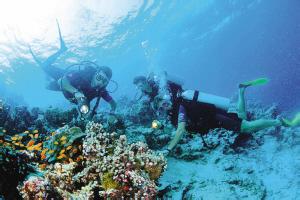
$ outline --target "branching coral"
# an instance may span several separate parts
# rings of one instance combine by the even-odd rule
[[[83,141],[82,160],[76,162],[64,163],[56,163],[48,167],[44,174],[45,178],[44,182],[51,185],[62,198],[69,199],[74,197],[78,198],[93,199],[97,196],[104,198],[119,199],[123,197],[126,199],[133,198],[139,198],[143,197],[147,199],[154,199],[157,193],[155,181],[157,180],[166,166],[166,161],[162,156],[158,156],[143,143],[128,144],[126,136],[122,134],[119,138],[115,133],[108,133],[104,131],[102,125],[91,122],[87,124],[85,135],[87,135]],[[29,195],[30,191],[26,190],[26,181],[24,185],[20,190],[23,192],[23,197]],[[71,130],[66,127],[63,132],[67,132]]]

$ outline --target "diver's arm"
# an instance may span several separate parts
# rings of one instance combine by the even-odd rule
[[[101,96],[106,102],[110,104],[111,109],[110,112],[113,113],[115,112],[117,105],[116,101],[111,97],[106,89],[101,93]]]
[[[112,99],[109,103],[111,108],[111,110],[110,111],[114,113],[116,109],[117,105],[116,101]]]
[[[175,136],[171,141],[169,145],[168,146],[168,150],[171,151],[178,143],[182,137],[185,131],[186,131],[185,126],[186,128],[186,122],[179,122],[178,125]]]
[[[72,94],[78,93],[82,93],[80,91],[73,86],[71,84],[69,80],[64,76],[63,78],[62,76],[62,78],[58,80],[58,82],[62,91],[66,91]]]

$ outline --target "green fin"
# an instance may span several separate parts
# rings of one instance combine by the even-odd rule
[[[259,85],[263,85],[269,82],[269,79],[267,78],[260,78],[250,81],[245,82],[240,84],[239,87],[245,87]]]
[[[300,111],[299,114],[298,112],[292,121],[292,126],[299,126],[300,124]]]
[[[300,112],[298,113],[297,113],[295,117],[291,120],[290,120],[283,118],[282,119],[282,125],[286,127],[293,127],[300,126]]]

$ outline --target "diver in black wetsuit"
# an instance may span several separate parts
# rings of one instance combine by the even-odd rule
[[[58,68],[52,65],[61,54],[65,52],[67,48],[62,37],[59,25],[57,22],[58,27],[60,42],[60,48],[57,52],[52,55],[44,62],[39,61],[30,47],[30,52],[37,64],[42,67],[45,72],[51,79],[47,87],[47,89],[55,91],[62,91],[65,97],[71,102],[76,104],[81,114],[85,115],[89,115],[91,117],[95,114],[96,106],[98,106],[100,98],[102,98],[111,105],[111,112],[114,112],[116,108],[116,103],[110,95],[106,89],[106,87],[111,79],[112,75],[112,71],[109,67],[105,66],[99,66],[94,63],[90,62],[86,62],[80,63],[84,69],[71,71]],[[90,103],[94,98],[98,98],[96,105],[92,111],[90,109]]]
[[[185,132],[194,132],[203,134],[207,133],[210,129],[219,128],[223,128],[237,132],[244,133],[252,133],[267,128],[277,126],[282,126],[291,127],[300,125],[300,113],[291,121],[283,118],[279,119],[260,119],[252,121],[247,121],[246,116],[244,93],[247,87],[259,83],[259,81],[255,80],[239,84],[239,90],[238,113],[229,113],[227,112],[229,100],[225,98],[206,94],[199,93],[199,91],[185,90],[182,89],[181,85],[175,83],[171,81],[167,81],[168,92],[169,94],[162,97],[158,103],[158,110],[163,111],[168,113],[172,124],[177,128],[175,136],[169,144],[167,149],[161,152],[166,155],[176,146]]]
[[[138,99],[138,100],[145,96],[146,96],[149,98],[150,102],[153,102],[154,98],[158,95],[159,91],[159,84],[158,82],[154,80],[154,76],[152,73],[151,75],[147,77],[143,76],[136,76],[133,81],[134,85],[136,85],[137,88],[140,89],[141,93],[141,95]]]

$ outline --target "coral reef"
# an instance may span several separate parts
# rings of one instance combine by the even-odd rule
[[[213,129],[207,135],[191,134],[185,134],[168,159],[168,168],[166,168],[166,160],[161,155],[157,155],[153,150],[159,150],[165,148],[174,133],[174,128],[169,123],[153,116],[140,120],[138,114],[129,115],[129,106],[119,109],[118,114],[110,115],[106,113],[97,114],[93,119],[96,123],[85,120],[80,120],[70,111],[64,111],[57,109],[49,109],[45,112],[35,108],[30,111],[25,107],[14,107],[0,101],[0,198],[9,199],[44,199],[138,199],[222,199],[226,198],[235,199],[297,199],[297,190],[299,186],[299,161],[294,156],[300,151],[300,128],[271,128],[252,134],[240,134],[222,129]],[[249,105],[248,119],[252,120],[258,118],[279,118],[280,114],[276,106],[264,107],[254,102]],[[151,127],[151,123],[154,118],[160,125]],[[132,105],[125,98],[124,105]],[[17,118],[14,113],[19,113]]]
[[[0,147],[0,197],[2,195],[8,199],[15,199],[20,198],[19,194],[17,190],[17,187],[19,183],[25,180],[26,176],[35,171],[35,169],[29,164],[32,160],[32,159],[29,154],[14,151],[14,149],[10,147],[6,146],[4,146],[1,142]],[[0,139],[3,141],[1,138]]]
[[[45,111],[44,116],[44,118],[47,123],[52,127],[57,128],[61,127],[72,122],[74,122],[73,120],[78,118],[78,113],[76,109],[75,108],[70,110],[64,111],[60,109],[56,108],[49,108]]]
[[[109,133],[105,131],[101,124],[91,122],[87,124],[85,133],[83,133],[78,129],[65,127],[57,131],[49,141],[53,145],[57,139],[68,135],[72,132],[75,138],[80,138],[86,133],[86,137],[82,141],[82,152],[81,159],[71,162],[60,162],[57,156],[53,161],[56,163],[47,166],[44,172],[45,179],[38,179],[30,180],[19,187],[22,194],[23,198],[34,195],[41,196],[39,195],[47,196],[56,191],[61,197],[66,199],[75,198],[93,199],[97,196],[104,198],[118,199],[123,198],[128,199],[133,197],[138,198],[155,199],[157,192],[156,184],[155,182],[166,168],[166,161],[162,156],[158,156],[143,143],[138,143],[128,144],[125,135],[118,136],[114,133]],[[45,191],[44,186],[50,184],[54,191]],[[38,181],[42,186],[39,188],[35,186]],[[29,190],[27,186],[31,186],[36,189]],[[59,149],[64,150],[65,146]],[[75,141],[78,139],[69,139]],[[60,144],[55,146],[64,146]]]
[[[38,199],[54,199],[61,200],[63,199],[47,181],[40,177],[35,176],[31,176],[28,180],[25,181],[23,187],[19,187],[19,189],[23,199],[27,200]]]
[[[82,132],[81,128],[75,127],[71,127],[70,129],[68,125],[67,125],[51,133],[52,137],[48,138],[50,139],[43,144],[44,148],[41,156],[45,155],[44,156],[44,160],[48,162],[49,163],[62,162],[67,163],[72,162],[75,160],[79,160],[80,158],[79,156],[82,149],[82,144],[81,140],[86,134]]]
[[[216,129],[212,130],[206,135],[190,135],[186,134],[168,160],[168,166],[170,166],[159,180],[160,186],[159,197],[169,199],[266,199],[297,199],[297,192],[295,192],[299,186],[299,174],[297,171],[300,165],[299,161],[293,157],[300,147],[300,128],[282,128],[271,128],[257,132],[251,135],[239,134],[221,129]],[[250,110],[249,115],[250,119],[263,118],[277,118],[279,113],[276,106],[267,107],[263,107],[256,103],[249,105]]]

